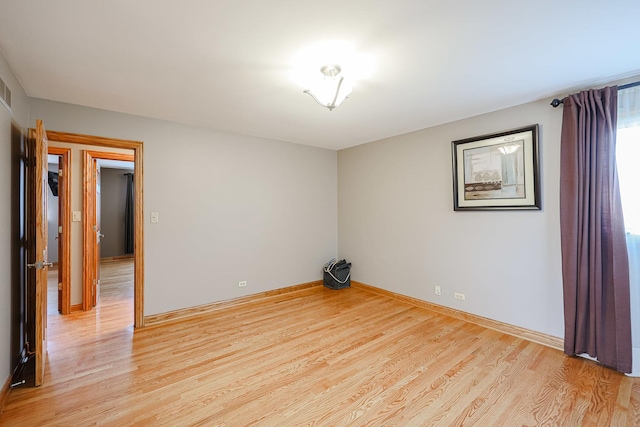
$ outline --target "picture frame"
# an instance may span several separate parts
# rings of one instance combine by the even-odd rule
[[[541,210],[539,159],[538,124],[516,129],[459,140],[452,142],[454,211],[507,210]]]

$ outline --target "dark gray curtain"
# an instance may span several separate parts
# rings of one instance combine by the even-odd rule
[[[125,253],[130,254],[134,253],[134,180],[133,182],[134,176],[132,172],[125,174],[127,180],[125,214]]]
[[[608,87],[603,89],[584,91],[567,97],[564,101],[561,148],[560,203],[565,326],[564,351],[570,355],[587,353],[604,365],[626,373],[632,372],[629,272],[624,226],[615,157],[617,109],[617,87]]]

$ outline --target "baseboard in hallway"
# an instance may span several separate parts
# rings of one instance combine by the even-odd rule
[[[118,261],[122,260],[133,259],[134,257],[133,253],[128,255],[125,255],[109,257],[105,257],[100,259],[100,262],[105,262]]]

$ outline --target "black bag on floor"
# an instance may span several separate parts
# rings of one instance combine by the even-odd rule
[[[344,260],[337,260],[333,259],[328,263],[324,265],[324,286],[331,289],[341,289],[350,287],[350,273],[351,263],[348,263]]]

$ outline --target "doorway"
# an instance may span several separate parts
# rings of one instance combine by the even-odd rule
[[[71,216],[70,193],[71,184],[70,167],[71,150],[67,148],[55,147],[48,147],[49,162],[49,201],[48,205],[49,233],[50,260],[56,264],[57,278],[56,285],[58,291],[52,294],[56,299],[57,311],[62,315],[71,313],[71,238]]]
[[[100,293],[101,242],[105,236],[102,232],[101,197],[102,180],[101,175],[101,163],[110,162],[112,165],[117,162],[130,164],[135,171],[134,155],[121,153],[85,150],[83,168],[84,173],[83,186],[83,208],[84,216],[83,239],[84,243],[83,272],[83,305],[85,310],[89,310],[98,304]]]
[[[134,178],[134,249],[133,253],[134,263],[134,327],[144,327],[144,262],[143,197],[143,143],[138,141],[124,140],[94,136],[52,131],[47,131],[49,141],[87,146],[87,150],[84,155],[83,183],[89,179],[87,172],[87,156],[91,156],[91,147],[97,147],[132,150],[135,173]],[[87,254],[93,254],[92,247],[95,237],[93,225],[89,226],[87,206],[83,206],[83,214],[84,218],[82,250]],[[91,310],[92,295],[83,287],[83,310]],[[88,263],[91,257],[83,255],[83,277],[88,271],[92,271],[92,267]],[[87,197],[85,193],[83,205],[87,203]],[[92,283],[83,278],[83,283]],[[90,183],[87,183],[86,188],[90,188]],[[105,153],[95,151],[101,155]]]

